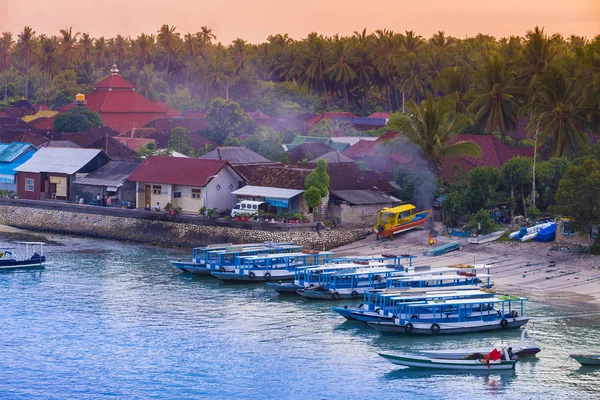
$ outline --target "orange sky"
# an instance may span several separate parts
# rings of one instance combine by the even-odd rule
[[[400,32],[412,30],[427,38],[440,29],[455,37],[485,33],[500,37],[512,34],[522,35],[536,25],[545,26],[548,33],[575,34],[592,38],[600,34],[600,0],[424,0],[413,2],[398,0],[363,1],[359,0],[231,0],[208,2],[204,0],[46,0],[0,0],[0,31],[11,31],[16,34],[26,25],[32,26],[37,33],[57,34],[61,28],[72,26],[76,31],[88,32],[93,36],[113,37],[118,33],[135,36],[142,32],[155,33],[164,23],[177,26],[179,32],[194,32],[204,25],[211,27],[219,40],[226,44],[237,37],[256,43],[264,41],[269,34],[286,33],[296,39],[304,38],[311,30],[327,35],[339,34],[347,35],[366,27],[369,32],[385,28]]]

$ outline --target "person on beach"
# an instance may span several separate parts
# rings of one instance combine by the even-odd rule
[[[155,207],[155,211],[160,211],[161,207],[160,209],[160,204],[158,201]]]
[[[96,204],[97,206],[101,206],[101,197],[99,193],[98,193],[96,197]]]

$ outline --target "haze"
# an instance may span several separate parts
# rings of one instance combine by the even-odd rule
[[[600,33],[600,0],[503,0],[496,2],[481,0],[422,0],[414,4],[400,0],[361,1],[355,0],[305,0],[301,1],[249,0],[233,0],[209,2],[198,0],[107,0],[86,1],[62,0],[58,1],[38,0],[15,1],[1,0],[4,9],[0,16],[0,30],[18,33],[28,24],[39,34],[58,34],[60,29],[71,26],[78,32],[88,32],[93,36],[113,37],[117,34],[136,37],[141,33],[156,33],[162,24],[175,25],[180,33],[197,31],[204,25],[211,27],[218,40],[226,44],[239,37],[253,43],[263,42],[269,34],[287,33],[294,39],[304,38],[311,30],[328,36],[336,34],[349,35],[366,27],[369,32],[384,28],[399,32],[410,30],[428,38],[440,29],[450,35],[462,38],[482,33],[500,37],[514,35],[522,36],[536,25],[545,27],[546,32],[568,36],[572,34],[593,38]]]

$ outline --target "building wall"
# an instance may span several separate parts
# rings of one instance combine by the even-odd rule
[[[203,194],[207,200],[206,205],[208,209],[216,207],[219,211],[230,210],[237,202],[237,196],[230,193],[240,188],[239,183],[242,179],[237,173],[228,166],[226,166],[218,172],[217,177],[210,180],[207,186],[207,190]]]
[[[556,221],[557,224],[556,241],[562,243],[579,246],[579,245],[587,247],[589,244],[589,237],[588,232],[583,232],[575,231],[575,234],[566,234],[562,232],[566,221],[568,224],[568,219],[557,218]],[[568,232],[572,232],[573,229],[567,229]],[[600,230],[600,227],[597,228]]]
[[[384,207],[391,207],[392,204],[356,205],[351,206],[346,203],[343,203],[339,205],[329,204],[327,211],[327,219],[339,219],[344,226],[353,226],[367,228],[372,228],[377,223],[377,214],[380,209]]]
[[[182,211],[186,213],[192,213],[197,214],[204,204],[204,189],[199,187],[184,186],[178,185],[173,185],[173,193],[177,192],[181,192],[181,198],[172,198],[172,204],[176,206],[182,207]],[[200,190],[200,198],[192,198],[192,189],[196,190]]]
[[[17,193],[20,198],[34,200],[40,200],[40,194],[43,190],[42,183],[43,181],[42,174],[37,173],[19,172],[17,175]],[[25,191],[25,183],[26,179],[34,179],[34,191]]]
[[[75,202],[78,196],[84,198],[84,204],[87,204],[91,201],[96,199],[97,194],[103,196],[107,194],[106,187],[102,186],[94,185],[72,184],[73,189],[71,193],[71,201]],[[113,205],[120,205],[121,201],[129,202],[135,202],[136,198],[135,183],[126,181],[123,186],[119,187],[117,194],[119,201]]]
[[[0,182],[0,190],[5,190],[10,192],[11,190],[15,192],[17,191],[17,183],[12,183]]]
[[[157,186],[161,186],[161,194],[159,195],[153,193],[153,189],[151,189],[151,193],[150,206],[153,210],[157,203],[159,203],[162,210],[172,199],[172,185],[163,184],[155,183],[141,182],[137,182],[136,208],[143,209],[146,207],[145,200],[145,185]]]

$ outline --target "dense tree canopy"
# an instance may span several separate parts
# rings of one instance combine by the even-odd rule
[[[94,127],[103,126],[104,124],[99,114],[84,106],[76,106],[67,112],[57,115],[54,120],[54,130],[57,132],[80,132],[90,127]]]

